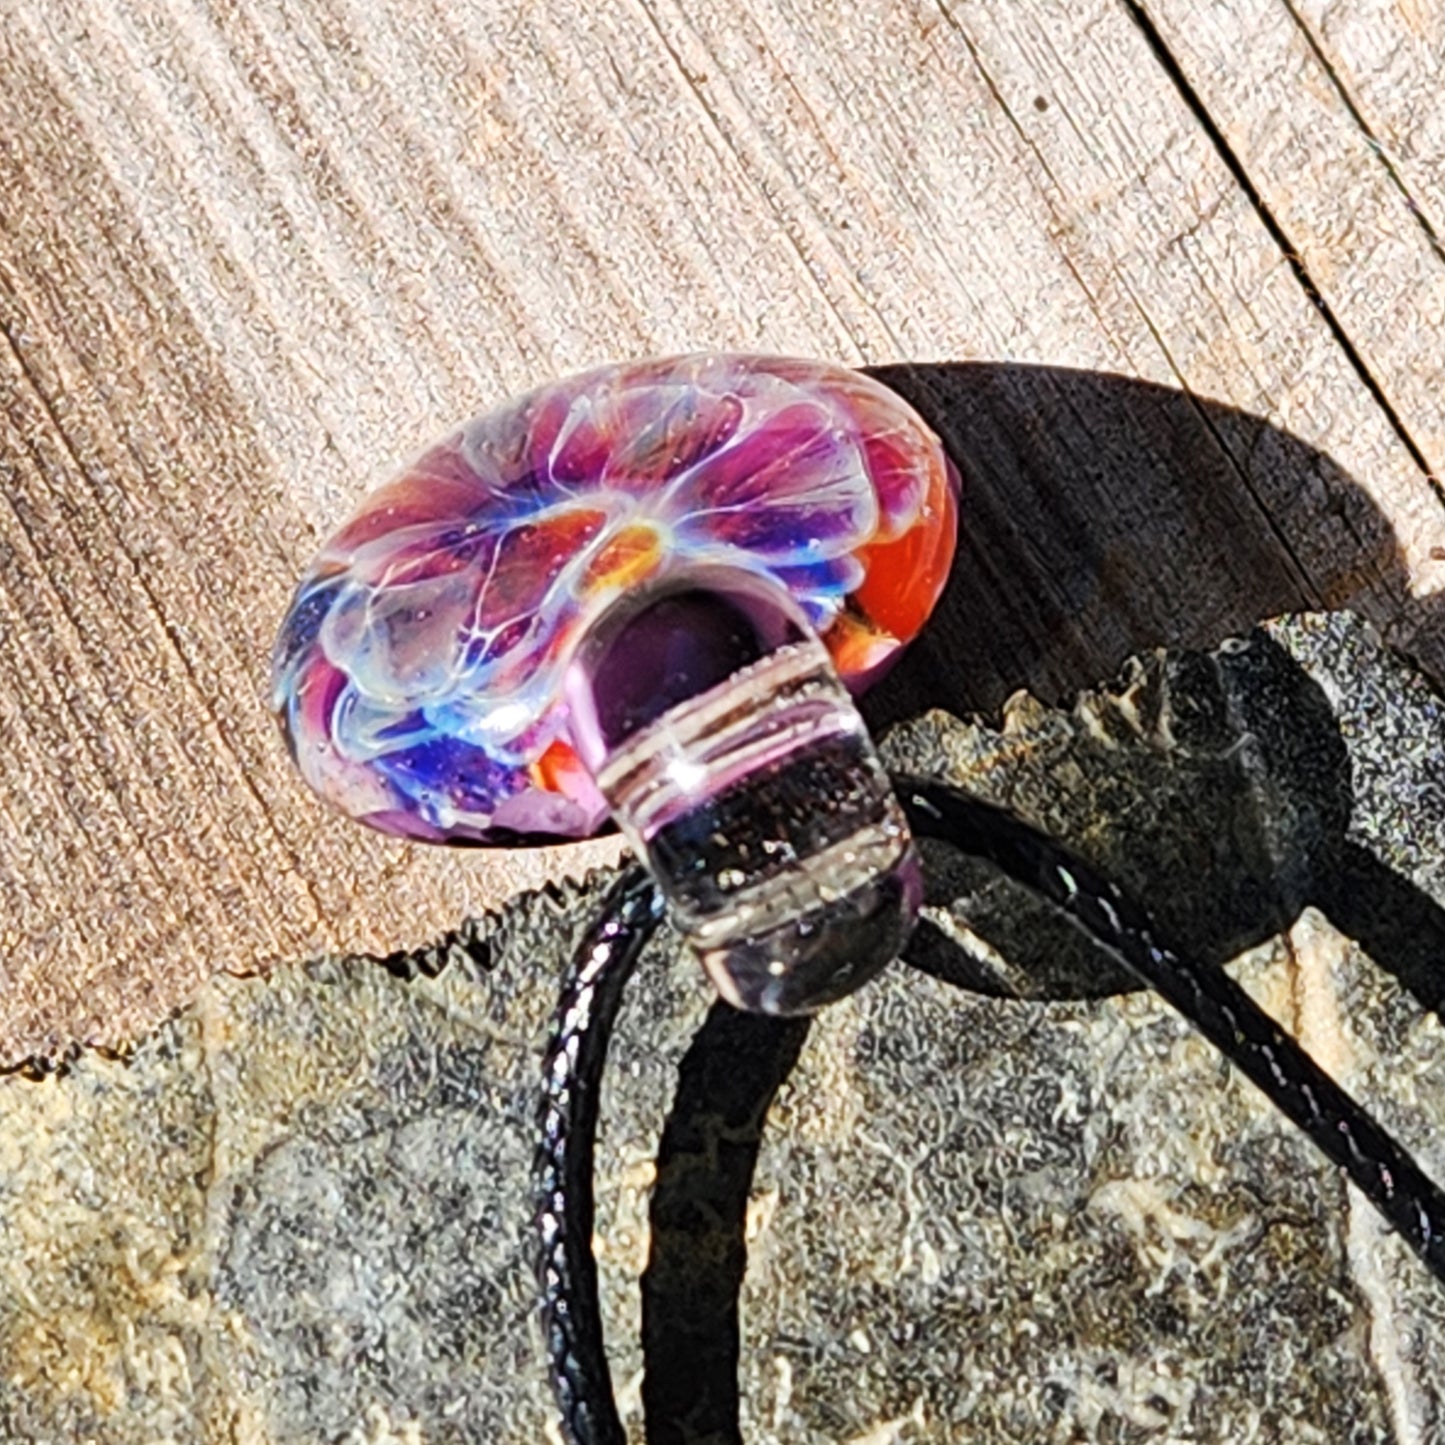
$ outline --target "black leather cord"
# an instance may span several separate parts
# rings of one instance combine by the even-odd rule
[[[1409,1242],[1435,1277],[1445,1283],[1445,1196],[1403,1149],[1221,970],[1200,965],[1161,941],[1145,910],[1071,851],[1007,812],[934,780],[895,776],[894,785],[915,836],[936,839],[989,862],[1054,905],[1114,958],[1175,1007],[1353,1180],[1384,1218]],[[614,885],[568,969],[545,1062],[541,1141],[537,1161],[542,1311],[553,1382],[567,1445],[625,1445],[606,1362],[591,1241],[593,1222],[592,1167],[600,1078],[624,983],[663,912],[662,896],[639,864]],[[648,1418],[648,1440],[663,1441],[666,1425]]]
[[[935,838],[988,861],[1047,900],[1174,1007],[1236,1066],[1351,1179],[1413,1248],[1436,1277],[1445,1283],[1445,1194],[1424,1174],[1408,1153],[1339,1086],[1221,970],[1204,967],[1161,942],[1145,910],[1075,854],[1003,810],[973,798],[952,787],[926,779],[894,777],[895,787],[915,835]]]
[[[603,1339],[593,1242],[593,1158],[601,1077],[625,982],[663,913],[662,897],[645,868],[636,864],[609,891],[600,914],[584,936],[565,976],[544,1061],[539,1143],[535,1165],[540,1305],[553,1387],[561,1416],[562,1434],[568,1445],[625,1445],[625,1435],[616,1410]]]

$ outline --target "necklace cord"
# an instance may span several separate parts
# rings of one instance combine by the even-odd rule
[[[1445,1196],[1401,1146],[1222,970],[1205,966],[1160,941],[1146,911],[1077,855],[1002,809],[929,779],[896,776],[893,781],[915,834],[940,840],[989,862],[1055,906],[1107,952],[1172,1005],[1234,1064],[1356,1184],[1386,1221],[1402,1235],[1438,1280],[1445,1284]]]
[[[645,868],[634,864],[609,890],[600,912],[583,937],[565,977],[543,1063],[543,1086],[538,1118],[540,1138],[534,1166],[537,1266],[543,1331],[563,1434],[569,1445],[625,1445],[626,1439],[615,1405],[603,1337],[593,1240],[593,1159],[601,1082],[610,1040],[627,979],[663,914],[661,893]]]
[[[1445,1283],[1445,1196],[1402,1147],[1221,969],[1204,965],[1163,941],[1145,909],[1075,853],[1006,811],[935,780],[894,775],[894,785],[913,832],[987,861],[1052,905],[1125,968],[1164,998],[1241,1071],[1353,1181],[1385,1220],[1403,1236],[1435,1277]],[[607,1364],[593,1252],[593,1162],[601,1078],[625,983],[664,912],[663,896],[643,865],[634,865],[613,885],[576,950],[562,987],[544,1063],[535,1176],[541,1314],[553,1386],[566,1445],[626,1445]],[[766,1082],[748,1096],[746,1128],[756,1134],[743,1176],[743,1202],[768,1104],[801,1047],[807,1028],[802,1020],[761,1020],[735,1015],[741,1025],[765,1023],[780,1031],[770,1046]],[[694,1117],[728,1082],[688,1076],[695,1099],[670,1122],[663,1151],[696,1152]],[[676,1291],[674,1259],[655,1241],[645,1287],[644,1331],[656,1335],[663,1322],[648,1308]],[[676,1384],[645,1380],[649,1440],[664,1440],[662,1419],[676,1403]],[[724,1353],[736,1350],[736,1314],[722,1310],[710,1326]],[[735,1413],[736,1396],[692,1403],[710,1415]],[[697,1210],[696,1189],[661,1210]],[[733,1011],[718,1004],[703,1029],[722,1027],[716,1015]],[[729,1288],[742,1279],[740,1258],[729,1271]],[[736,1075],[755,1073],[737,1059]],[[653,1227],[664,1222],[654,1200]],[[654,1357],[656,1338],[643,1354]]]

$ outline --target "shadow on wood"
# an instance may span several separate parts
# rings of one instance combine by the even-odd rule
[[[959,714],[990,713],[1019,687],[1055,704],[1111,675],[1127,656],[1156,646],[1209,647],[1279,613],[1358,607],[1388,636],[1424,634],[1417,649],[1438,678],[1445,656],[1440,600],[1413,598],[1393,532],[1370,498],[1332,459],[1254,415],[1180,391],[1116,375],[1000,362],[892,365],[865,369],[907,399],[938,433],[962,472],[964,493],[959,553],[940,607],[922,637],[863,709],[875,728],[937,705]],[[1377,599],[1396,599],[1388,612]]]

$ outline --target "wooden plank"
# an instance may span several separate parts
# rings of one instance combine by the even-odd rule
[[[716,346],[819,354],[847,361],[979,361],[979,369],[901,378],[949,431],[970,473],[969,530],[958,581],[935,641],[879,708],[992,706],[1020,683],[1055,698],[1104,675],[1129,651],[1163,641],[1203,641],[1289,605],[1351,603],[1415,643],[1445,676],[1445,640],[1423,630],[1445,540],[1439,502],[1125,10],[1108,0],[901,7],[616,0],[591,5],[199,3],[195,0],[11,0],[0,41],[0,299],[6,512],[0,515],[2,1052],[9,1060],[77,1038],[120,1041],[171,1009],[203,974],[328,948],[386,949],[438,933],[461,914],[596,854],[449,857],[372,838],[328,816],[296,784],[262,704],[269,639],[294,577],[321,535],[390,464],[454,419],[547,376],[622,355]]]
[[[1345,101],[1353,108],[1421,223],[1438,247],[1445,234],[1445,110],[1438,99],[1445,84],[1445,11],[1432,0],[1345,0],[1341,3],[1324,3],[1320,0],[1296,0],[1295,11]]]
[[[1158,33],[1286,237],[1363,367],[1378,384],[1400,427],[1437,479],[1445,477],[1445,255],[1425,210],[1409,189],[1418,174],[1419,193],[1429,205],[1432,169],[1445,176],[1445,130],[1438,130],[1438,98],[1429,121],[1420,116],[1427,94],[1438,96],[1445,18],[1414,17],[1425,29],[1406,44],[1408,6],[1371,5],[1370,48],[1363,50],[1363,16],[1340,29],[1351,73],[1335,68],[1311,27],[1287,0],[1243,8],[1193,0],[1153,0],[1139,7],[1157,23]],[[1384,105],[1387,130],[1412,157],[1409,169],[1396,169],[1353,99],[1351,80],[1366,82],[1379,62],[1388,66],[1365,90],[1366,101]],[[1429,55],[1430,28],[1437,48]]]

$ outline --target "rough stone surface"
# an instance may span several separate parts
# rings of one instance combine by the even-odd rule
[[[1445,1292],[1262,1098],[1160,1002],[1120,981],[1075,934],[988,873],[929,849],[933,908],[904,965],[815,1021],[766,1124],[748,1207],[741,1386],[748,1442],[1434,1441],[1445,1431]],[[119,1060],[84,1054],[61,1077],[0,1079],[0,1441],[13,1442],[545,1441],[551,1419],[533,1314],[528,1235],[533,1079],[562,956],[598,898],[603,875],[527,897],[412,960],[332,960],[209,985],[191,1008]],[[952,776],[1034,818],[1126,879],[1191,950],[1235,974],[1445,1180],[1445,1040],[1435,1014],[1445,970],[1445,708],[1353,618],[1334,614],[1281,621],[1215,653],[1146,658],[1066,715],[1018,700],[997,731],[932,714],[893,732],[885,747],[894,766]],[[711,1005],[703,980],[666,933],[644,955],[614,1042],[599,1155],[597,1241],[615,1380],[634,1438],[641,1438],[638,1276],[648,1261],[648,1195],[682,1060]],[[690,1264],[703,1298],[717,1243],[700,1224]]]

